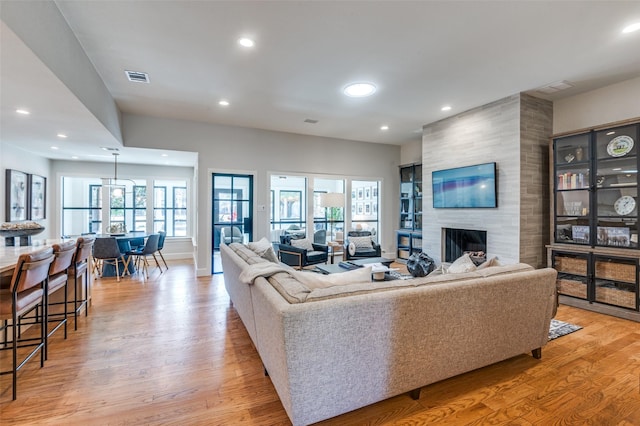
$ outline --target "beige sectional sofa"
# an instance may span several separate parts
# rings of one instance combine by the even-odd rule
[[[312,272],[293,272],[266,260],[242,244],[220,245],[225,285],[234,306],[246,327],[288,415],[294,425],[311,424],[407,392],[417,399],[420,387],[528,352],[539,358],[543,346],[547,343],[550,321],[555,313],[555,289],[556,271],[549,268],[536,270],[525,264],[492,267],[473,272],[403,280],[361,283],[323,288],[309,288],[293,276]]]

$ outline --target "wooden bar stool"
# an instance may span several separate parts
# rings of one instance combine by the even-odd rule
[[[0,350],[12,349],[12,370],[0,371],[0,375],[12,374],[13,400],[17,399],[17,372],[40,350],[40,366],[43,367],[45,358],[46,314],[46,294],[49,268],[54,259],[53,249],[49,247],[39,251],[20,255],[17,262],[9,287],[0,289],[0,318],[3,322],[4,338]],[[23,315],[37,308],[41,306],[43,314],[35,316],[39,319],[39,337],[19,338],[18,324]],[[18,347],[30,347],[34,348],[26,355],[24,359],[18,362]],[[11,328],[11,340],[9,343],[7,331]]]
[[[47,299],[45,315],[46,316],[47,332],[45,336],[45,359],[48,359],[48,338],[52,336],[60,327],[64,326],[64,338],[67,339],[67,315],[68,293],[68,270],[72,263],[76,250],[76,241],[69,241],[58,244],[53,244],[54,261],[50,264],[48,283],[46,297]],[[52,295],[62,289],[64,290],[64,302],[51,302],[50,299]],[[52,314],[50,311],[51,306],[62,305],[63,307],[62,312]],[[55,323],[56,325],[49,332],[48,323]]]
[[[77,330],[78,314],[84,306],[85,308],[85,316],[88,316],[89,301],[88,288],[89,279],[88,275],[90,259],[92,255],[93,246],[95,241],[95,237],[89,236],[81,236],[76,239],[76,250],[68,274],[74,277],[74,293],[73,310],[67,313],[74,313],[74,329]],[[84,293],[80,299],[78,297],[78,280],[79,278],[82,285],[82,278],[84,275]]]

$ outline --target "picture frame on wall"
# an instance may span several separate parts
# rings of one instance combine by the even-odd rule
[[[28,183],[28,175],[25,173],[17,170],[7,169],[6,172],[6,188],[5,213],[7,222],[22,221],[27,220],[28,216],[28,194],[29,190]]]
[[[30,200],[29,207],[31,220],[42,220],[46,218],[46,178],[38,175],[29,175]]]
[[[370,187],[366,187],[368,188],[365,188],[365,193],[364,197],[367,201],[368,200],[371,198],[371,191]]]

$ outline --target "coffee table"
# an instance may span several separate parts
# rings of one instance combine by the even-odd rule
[[[388,267],[394,261],[391,259],[380,257],[375,258],[368,258],[362,259],[346,262],[342,262],[339,264],[335,264],[317,265],[315,269],[318,272],[325,274],[330,274],[346,272],[373,263],[380,263]],[[385,280],[390,280],[395,279],[386,274],[385,275]],[[348,264],[354,265],[351,267],[347,267]]]

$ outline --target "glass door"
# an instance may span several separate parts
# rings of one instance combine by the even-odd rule
[[[253,240],[253,176],[247,175],[225,174],[214,173],[213,178],[212,211],[212,244],[213,250],[212,273],[222,273],[219,260],[219,249],[221,242],[228,244],[236,242],[243,243]]]

